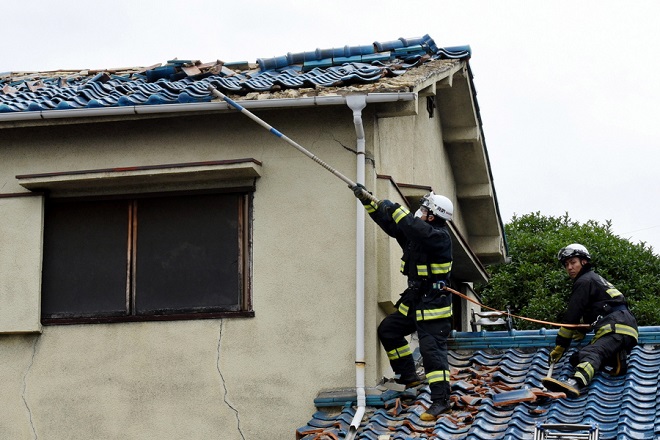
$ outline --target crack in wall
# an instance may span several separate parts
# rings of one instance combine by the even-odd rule
[[[340,140],[336,139],[333,135],[333,140],[340,145],[345,149],[355,155],[359,154],[357,150],[348,146],[343,144]],[[374,157],[366,152],[365,153],[365,159],[366,161],[371,163],[374,168],[375,168],[375,161]]]
[[[216,367],[219,374],[220,378],[224,391],[223,399],[225,403],[235,414],[237,422],[237,429],[243,440],[245,440],[241,427],[241,423],[239,411],[229,402],[228,397],[228,389],[222,372],[220,366],[220,362],[221,346],[222,338],[223,324],[224,320],[220,318],[219,334],[218,338]]]
[[[21,397],[23,401],[25,407],[28,413],[30,426],[34,439],[37,440],[38,436],[34,424],[32,416],[32,411],[26,398],[27,382],[27,377],[29,374],[34,363],[36,352],[37,344],[39,340],[39,336],[36,336],[32,345],[32,353],[31,357],[30,362],[23,376],[22,390]]]

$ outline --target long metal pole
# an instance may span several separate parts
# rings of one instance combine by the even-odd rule
[[[248,110],[219,91],[213,86],[209,84],[209,91],[214,95],[220,98],[239,111],[254,121],[273,134],[297,149],[304,154],[343,181],[352,189],[356,184],[356,183],[332,167],[315,155],[261,119]],[[380,202],[377,198],[365,191],[363,191],[367,196],[370,199],[376,203]]]

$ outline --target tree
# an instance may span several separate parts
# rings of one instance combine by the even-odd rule
[[[543,216],[538,212],[514,217],[505,227],[511,263],[491,267],[491,282],[476,289],[481,296],[483,304],[504,311],[509,304],[512,314],[548,321],[560,322],[571,292],[572,282],[556,259],[559,249],[571,243],[579,243],[585,245],[592,256],[592,263],[597,272],[613,284],[624,294],[639,325],[658,325],[660,321],[660,257],[653,252],[653,248],[643,243],[634,244],[613,234],[610,221],[600,223],[590,220],[583,224],[571,220],[567,214],[561,217]],[[530,329],[543,327],[543,325],[515,319],[515,327],[519,329]]]

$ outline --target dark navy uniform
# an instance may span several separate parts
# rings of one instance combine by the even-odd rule
[[[448,401],[450,393],[450,374],[447,356],[447,338],[452,328],[452,313],[451,294],[441,288],[449,282],[452,263],[452,244],[446,222],[438,217],[431,223],[416,218],[405,208],[384,199],[379,205],[367,201],[363,202],[371,218],[390,236],[396,239],[403,251],[401,266],[401,272],[408,277],[408,287],[402,294],[396,305],[397,311],[387,316],[378,327],[378,336],[387,354],[393,370],[400,375],[402,383],[418,381],[410,346],[405,337],[416,331],[418,333],[420,349],[433,401]]]
[[[625,374],[625,364],[618,366],[637,343],[638,333],[636,320],[628,309],[624,295],[609,282],[593,271],[590,265],[586,265],[575,277],[572,292],[563,321],[567,324],[579,324],[581,319],[587,324],[593,324],[594,336],[589,344],[574,354],[568,361],[575,367],[574,377],[584,386],[590,383],[596,372],[607,366],[613,367],[612,375]],[[568,349],[573,338],[582,336],[578,330],[561,327],[556,338],[556,345]]]

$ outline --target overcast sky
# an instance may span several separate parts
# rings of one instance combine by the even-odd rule
[[[502,219],[507,223],[514,213],[519,215],[539,211],[545,215],[559,216],[567,212],[573,220],[613,221],[613,232],[636,243],[643,240],[660,253],[660,188],[657,168],[660,164],[660,39],[657,32],[660,1],[471,0],[329,1],[114,0],[110,2],[37,0],[30,3],[2,2],[0,72],[145,66],[176,59],[247,61],[299,52],[429,35],[441,46],[471,45],[471,62]]]

